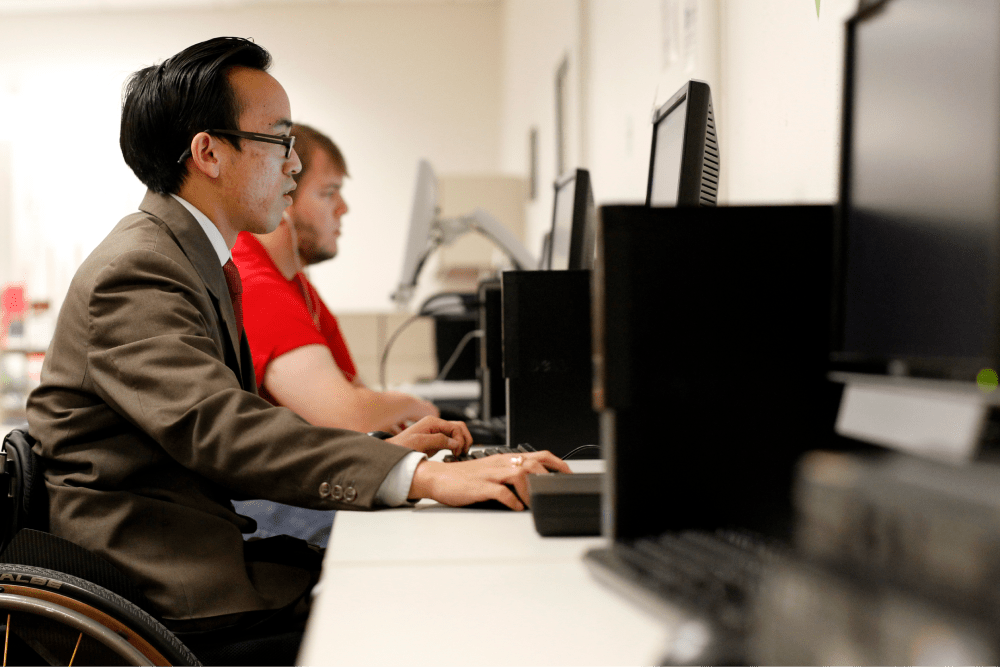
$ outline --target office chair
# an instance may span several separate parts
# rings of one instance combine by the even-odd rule
[[[224,644],[200,650],[197,655],[154,617],[152,605],[130,579],[101,556],[48,532],[48,499],[42,459],[31,449],[34,441],[25,427],[12,430],[0,444],[0,640],[3,644],[3,664],[92,664],[219,665],[292,664],[300,637],[297,633],[268,634],[257,630],[257,636],[235,635]]]

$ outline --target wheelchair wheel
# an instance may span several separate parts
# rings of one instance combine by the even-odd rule
[[[71,575],[26,565],[0,564],[0,640],[3,646],[3,665],[200,665],[198,659],[169,631],[151,616],[130,602],[105,589]]]

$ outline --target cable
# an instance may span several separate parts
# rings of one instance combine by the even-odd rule
[[[438,308],[430,308],[434,302],[448,297],[459,299],[462,306],[463,312],[469,308],[479,306],[479,301],[469,302],[465,300],[465,294],[457,292],[447,292],[430,296],[423,303],[417,313],[406,320],[395,330],[388,340],[380,360],[379,369],[379,380],[382,391],[386,391],[386,369],[389,352],[395,341],[403,331],[417,319],[421,317],[432,317],[453,308],[455,304],[447,304]],[[448,362],[453,365],[451,358]],[[460,341],[460,348],[464,343]]]
[[[390,337],[387,342],[380,360],[379,371],[379,376],[381,391],[386,391],[386,383],[385,374],[388,355],[393,344],[398,337],[402,332],[406,328],[416,320],[424,315],[419,312],[402,323]]]
[[[475,337],[483,337],[483,331],[479,329],[475,329],[466,333],[463,337],[435,380],[438,381],[444,380],[450,370],[457,360],[460,354],[471,339]]]
[[[572,450],[568,453],[561,457],[564,461],[570,458],[575,454],[583,450],[590,449],[595,449],[600,450],[599,445],[589,444],[579,446]]]

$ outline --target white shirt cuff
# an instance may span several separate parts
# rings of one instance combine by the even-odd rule
[[[425,454],[415,451],[407,454],[392,468],[377,491],[375,498],[376,503],[392,507],[400,506],[406,503],[415,471],[419,463],[428,458]]]

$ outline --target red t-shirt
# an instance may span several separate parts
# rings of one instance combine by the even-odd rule
[[[330,350],[336,363],[350,383],[358,373],[336,319],[329,311],[308,279],[300,272],[291,280],[287,280],[278,269],[264,247],[249,233],[240,233],[231,254],[239,270],[243,287],[242,296],[245,328],[252,354],[258,389],[263,397],[274,403],[274,399],[264,390],[262,385],[267,365],[282,354],[306,345],[317,344],[326,345]],[[307,294],[315,312],[314,318],[307,303]]]

